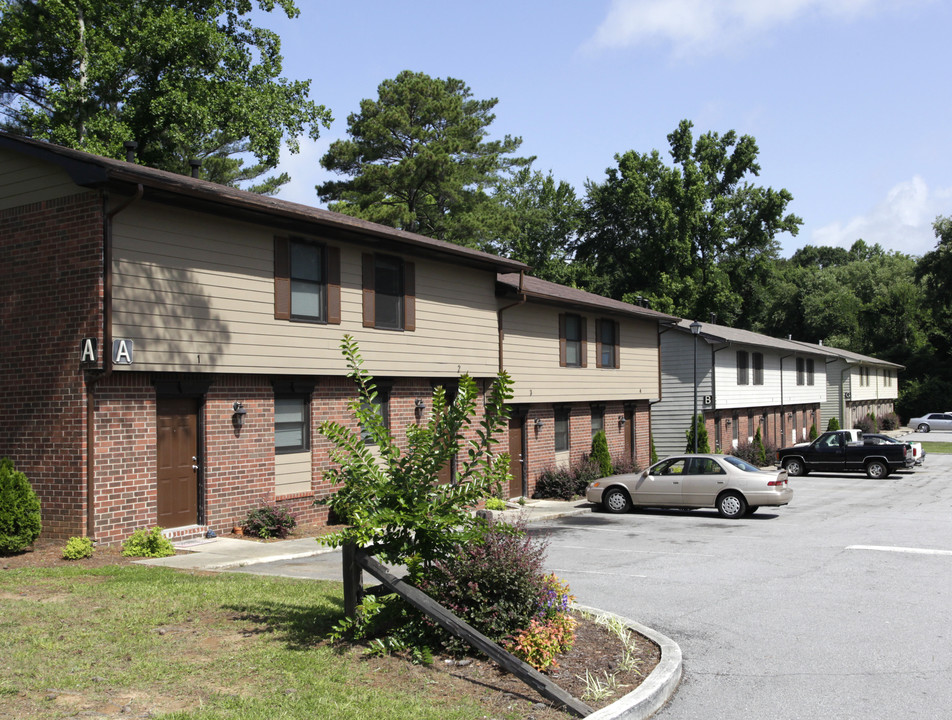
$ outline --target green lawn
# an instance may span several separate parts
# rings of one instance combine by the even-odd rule
[[[486,711],[437,686],[430,670],[387,658],[370,660],[353,650],[334,647],[323,641],[330,627],[342,616],[340,584],[234,574],[191,574],[155,567],[114,566],[98,569],[7,570],[0,573],[0,717],[48,719],[127,713],[139,718],[147,712],[166,718],[268,720],[277,718],[402,720],[406,718],[444,720],[482,717]]]
[[[924,451],[927,455],[932,453],[941,454],[952,454],[952,442],[925,441],[921,443]]]

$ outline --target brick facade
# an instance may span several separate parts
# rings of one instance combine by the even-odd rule
[[[0,454],[10,457],[28,477],[41,502],[44,534],[59,537],[84,534],[85,498],[85,385],[80,363],[80,344],[83,337],[96,337],[102,346],[102,260],[103,238],[102,201],[97,193],[84,193],[0,211],[0,319],[4,348],[0,356]]]

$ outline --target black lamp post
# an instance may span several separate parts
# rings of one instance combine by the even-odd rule
[[[698,337],[702,324],[695,320],[691,323],[690,328],[691,332],[694,337],[694,367],[693,374],[694,394],[693,399],[694,403],[692,419],[693,431],[693,452],[696,454],[698,450],[698,437],[697,418],[698,410],[697,406],[698,398],[697,367],[697,343]]]

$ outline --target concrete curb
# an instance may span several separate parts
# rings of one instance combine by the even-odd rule
[[[576,609],[598,616],[614,618],[657,644],[661,652],[661,660],[639,687],[610,705],[587,716],[586,720],[613,720],[622,718],[626,720],[645,720],[662,708],[675,693],[682,675],[682,654],[679,646],[673,641],[660,633],[630,619],[609,612],[586,606],[576,605]]]

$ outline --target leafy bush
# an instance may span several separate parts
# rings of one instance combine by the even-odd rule
[[[455,555],[431,565],[419,584],[421,590],[496,643],[528,626],[540,609],[540,600],[549,589],[543,568],[546,544],[526,534],[524,523],[511,524],[496,522],[484,525],[481,535],[476,541],[460,547]],[[466,644],[432,624],[428,630],[434,641],[452,652],[462,652]]]
[[[764,467],[771,464],[774,460],[777,449],[773,444],[763,441],[758,428],[753,441],[740,443],[730,454],[735,456],[759,467]]]
[[[812,423],[809,432],[809,441],[811,442],[817,439],[819,435],[817,428],[816,423]]]
[[[604,430],[599,430],[594,435],[592,441],[591,459],[598,467],[602,478],[612,474],[612,463],[607,440]]]
[[[243,532],[248,535],[265,539],[276,538],[286,538],[296,525],[296,516],[285,508],[270,504],[265,504],[250,511],[242,525]]]
[[[570,650],[574,643],[574,634],[577,623],[574,617],[566,612],[544,619],[531,619],[529,627],[515,633],[503,642],[503,647],[511,653],[539,671],[543,671],[550,667],[557,667],[557,656]]]
[[[612,474],[622,474],[637,473],[643,469],[638,462],[629,457],[624,456],[620,456],[612,459]]]
[[[0,554],[9,554],[19,552],[31,545],[40,535],[42,528],[39,501],[25,474],[16,470],[11,459],[3,457],[0,461]]]
[[[533,498],[552,498],[570,500],[583,495],[588,484],[603,476],[599,467],[592,458],[588,457],[582,459],[570,467],[549,468],[543,471],[538,478]]]
[[[887,431],[897,430],[900,426],[900,421],[898,415],[894,412],[890,412],[883,414],[880,418],[880,423],[882,430]]]
[[[175,551],[171,541],[162,535],[162,528],[155,526],[151,531],[144,529],[137,530],[123,543],[121,555],[129,557],[146,557],[150,558],[163,557],[174,555]]]
[[[874,415],[871,413],[865,416],[856,420],[853,427],[860,430],[864,433],[874,433],[878,431],[876,420]]]
[[[67,542],[62,555],[63,559],[70,560],[77,560],[87,558],[92,556],[94,551],[92,540],[88,537],[70,537]]]
[[[826,432],[840,430],[840,425],[838,419],[834,416],[829,419],[827,428]]]
[[[484,503],[486,509],[491,510],[501,511],[506,510],[507,506],[505,501],[500,498],[495,497],[491,497],[486,499],[485,504]]]

